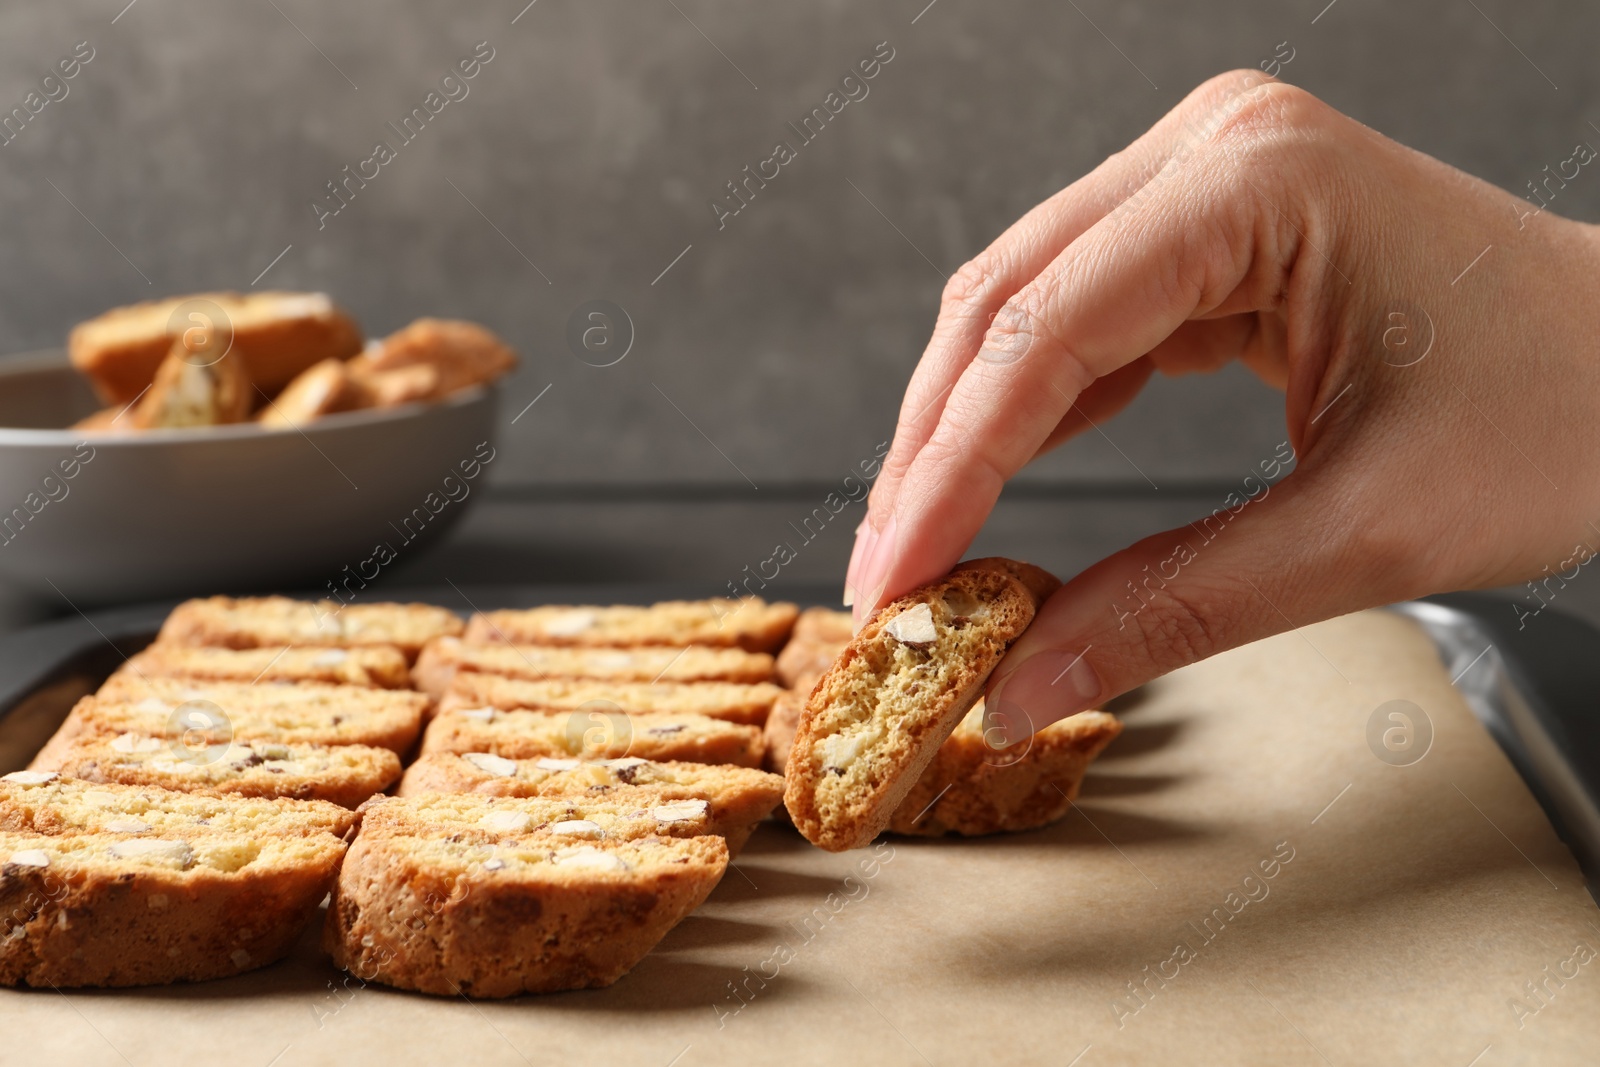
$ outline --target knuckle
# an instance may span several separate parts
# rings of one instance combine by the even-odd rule
[[[1029,351],[1039,330],[1040,321],[1037,311],[1037,301],[1030,298],[1031,287],[1006,301],[988,322],[978,353],[979,364],[1007,365],[1020,361]]]
[[[1146,647],[1159,668],[1168,669],[1207,658],[1220,650],[1216,612],[1208,605],[1206,596],[1168,584],[1163,588],[1151,590],[1153,598],[1135,617]]]
[[[1312,94],[1294,85],[1269,79],[1260,81],[1252,87],[1242,89],[1224,101],[1214,122],[1211,139],[1214,143],[1235,144],[1242,141],[1250,150],[1259,150],[1270,145],[1281,135],[1311,128],[1321,119],[1325,106]]]
[[[946,309],[961,310],[979,310],[992,298],[992,294],[999,288],[1000,275],[999,266],[986,252],[966,262],[947,280],[941,295],[941,303]]]

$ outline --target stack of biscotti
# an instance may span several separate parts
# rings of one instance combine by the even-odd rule
[[[337,965],[368,981],[445,996],[499,997],[610,985],[634,966],[668,931],[706,899],[728,866],[727,842],[714,834],[704,799],[664,800],[651,788],[624,787],[605,799],[431,793],[371,802],[333,892],[323,942]]]
[[[48,987],[140,985],[225,977],[270,964],[287,953],[334,882],[356,814],[346,809],[316,801],[226,798],[70,779],[49,771],[19,771],[0,779],[0,985]]]
[[[842,645],[819,636],[813,654],[790,656],[791,677],[800,687],[778,701],[766,727],[770,765],[787,774],[786,806],[797,827],[812,842],[832,851],[862,846],[884,830],[917,835],[974,835],[1036,828],[1061,817],[1068,809],[1090,761],[1121,732],[1119,722],[1103,712],[1086,712],[1051,725],[1030,738],[996,750],[986,742],[980,693],[990,673],[1060,582],[1039,568],[1003,559],[981,559],[962,564],[947,578],[920,588],[884,607]],[[813,633],[842,633],[842,612],[831,619],[815,617]],[[808,677],[797,664],[816,663],[826,655],[829,665],[819,677]]]
[[[311,603],[276,597],[237,599],[218,597],[184,603],[170,614],[154,645],[131,658],[92,696],[82,699],[30,766],[102,782],[156,786],[206,794],[328,800],[351,808],[393,784],[401,773],[401,758],[414,744],[433,701],[410,689],[408,664],[429,640],[461,633],[464,623],[451,612],[427,605]]]
[[[783,644],[799,613],[795,605],[750,598],[663,602],[647,606],[552,606],[476,614],[460,639],[445,636],[430,643],[418,657],[415,674],[419,686],[439,698],[439,714],[427,728],[423,752],[485,753],[511,759],[634,757],[758,766],[762,750],[761,728],[782,689],[772,683],[773,652]]]

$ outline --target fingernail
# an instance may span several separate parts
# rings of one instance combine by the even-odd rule
[[[855,622],[858,630],[865,614],[875,609],[884,589],[888,570],[894,558],[896,519],[892,514],[882,528],[871,535],[871,542],[864,553],[861,571],[855,586],[857,591],[866,594],[853,604]]]
[[[856,536],[847,572],[842,600],[843,607],[852,607],[856,598],[856,582],[864,559],[870,554],[871,546],[877,536],[866,519],[856,528]]]
[[[986,703],[984,721],[983,739],[986,746],[995,750],[1003,749],[1032,735],[1031,718],[1025,710],[1006,699]]]
[[[1040,652],[1027,659],[1001,682],[996,703],[1005,713],[1009,727],[1018,711],[1031,722],[1051,722],[1089,708],[1098,702],[1103,688],[1101,680],[1082,654],[1063,650]],[[1009,728],[1005,734],[1010,741],[1021,740],[1011,736]]]

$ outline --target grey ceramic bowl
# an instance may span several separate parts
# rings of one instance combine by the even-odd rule
[[[0,582],[12,589],[79,605],[285,587],[326,590],[329,584],[353,590],[417,551],[458,519],[483,490],[487,465],[493,461],[494,390],[478,388],[433,404],[332,415],[296,431],[265,430],[253,424],[120,435],[59,429],[96,410],[97,401],[60,352],[0,360]]]

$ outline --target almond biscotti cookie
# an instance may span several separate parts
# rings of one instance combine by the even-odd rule
[[[1010,645],[1031,623],[1038,606],[1060,583],[1041,569],[1007,560],[983,559],[961,564],[946,578],[919,588],[875,612],[808,696],[788,763],[785,804],[795,824],[809,841],[833,852],[866,845],[883,830],[952,731],[977,700],[988,677]]]
[[[132,656],[115,674],[200,680],[254,683],[304,682],[400,689],[411,688],[410,674],[404,654],[394,646],[379,645],[346,649],[318,647],[267,647],[244,649],[155,644]]]
[[[517,362],[516,354],[496,335],[480,325],[468,321],[421,318],[367,348],[349,364],[350,375],[360,383],[405,370],[428,369],[430,389],[412,399],[425,400],[438,399],[463,389],[491,382],[514,369]]]
[[[158,635],[157,643],[193,646],[213,646],[239,649],[278,646],[358,647],[385,645],[398,646],[410,662],[427,642],[439,636],[458,636],[465,626],[456,614],[433,605],[388,603],[342,605],[334,601],[302,601],[284,597],[233,598],[219,597],[187,601],[173,610]]]
[[[199,329],[194,345],[220,346],[227,358],[240,360],[254,386],[271,396],[307,367],[325,359],[347,359],[362,349],[361,329],[325,295],[265,291],[251,294],[215,293],[180,296],[113,309],[74,327],[67,342],[73,366],[88,377],[106,404],[123,405],[135,399],[152,381],[159,365],[175,343]]]
[[[430,703],[425,694],[345,686],[208,684],[196,686],[182,680],[156,679],[119,684],[114,692],[82,698],[30,766],[36,769],[53,769],[63,750],[81,736],[133,734],[178,740],[192,752],[232,740],[325,745],[358,744],[386,748],[401,754],[409,749],[420,731],[423,713]]]
[[[285,836],[327,834],[343,838],[357,823],[356,812],[321,801],[233,798],[198,795],[150,786],[97,783],[46,771],[19,771],[0,776],[0,830],[61,835],[76,833],[121,833],[133,835],[208,832]]]
[[[773,707],[763,728],[765,751],[763,765],[767,770],[781,775],[785,773],[810,688],[804,690],[796,689],[787,690],[775,700]]]
[[[797,690],[806,689],[831,667],[848,642],[826,642],[815,640],[791,640],[778,655],[776,662],[777,679],[785,686]]]
[[[894,813],[888,828],[895,833],[924,836],[951,834],[973,836],[1034,829],[1053,823],[1068,812],[1090,763],[1120,734],[1123,725],[1113,716],[1100,711],[1086,711],[1051,724],[1029,738],[1003,749],[991,749],[985,741],[981,701],[962,721]]]
[[[369,398],[366,390],[352,377],[347,362],[336,359],[326,359],[300,373],[256,415],[258,423],[268,429],[297,429],[324,416],[367,406]]]
[[[204,829],[155,833],[87,832],[58,836],[28,832],[0,832],[0,985],[45,987],[130,986],[225,977],[262,967],[286,955],[334,882],[346,845],[330,832],[277,836],[254,832],[220,832]]]
[[[140,786],[149,785],[193,793],[231,797],[274,797],[321,800],[352,809],[392,785],[401,775],[401,762],[395,751],[360,744],[322,745],[240,740],[190,748],[180,739],[126,733],[111,737],[103,735],[81,737],[60,748],[50,761],[62,774],[90,781]]]
[[[811,607],[801,612],[796,621],[792,634],[791,640],[843,644],[849,642],[854,635],[855,629],[851,612],[821,607]]]
[[[765,720],[773,702],[784,690],[770,683],[744,684],[712,682],[686,683],[613,682],[583,679],[521,680],[486,674],[468,673],[457,675],[440,704],[440,709],[491,706],[503,709],[525,708],[553,711],[570,711],[601,701],[624,713],[689,714],[756,726]]]
[[[632,757],[594,761],[560,758],[513,760],[487,753],[434,753],[425,755],[407,769],[396,795],[406,797],[430,793],[470,793],[495,796],[605,796],[634,787],[644,787],[665,800],[701,800],[708,804],[709,831],[728,840],[730,855],[737,855],[758,824],[782,801],[783,783],[781,776],[743,767],[682,762],[658,762]]]
[[[603,647],[704,645],[741,648],[753,652],[772,652],[782,645],[794,624],[799,609],[791,603],[768,603],[758,598],[663,602],[648,606],[551,606],[528,609],[495,611],[474,615],[466,630],[467,642]]]
[[[221,358],[189,352],[180,341],[161,362],[149,387],[130,413],[129,420],[135,430],[177,429],[234,424],[248,419],[256,395],[240,358],[231,354]]]
[[[572,842],[547,833],[505,837],[492,843],[447,833],[405,833],[377,829],[360,834],[345,860],[328,912],[323,941],[335,964],[363,980],[444,996],[492,997],[608,986],[628,972],[670,929],[702,903],[721,878],[729,860],[725,841],[715,836]]]
[[[362,808],[362,831],[412,833],[437,831],[462,840],[479,840],[490,844],[508,835],[548,835],[571,843],[626,840],[654,837],[697,837],[711,833],[708,801],[695,798],[671,800],[646,787],[623,787],[601,798],[581,795],[517,797],[459,793],[427,793],[405,797],[376,797]]]
[[[800,613],[790,639],[778,655],[775,666],[779,682],[790,688],[808,690],[817,677],[826,672],[854,635],[854,630],[851,613],[819,607],[811,607]]]
[[[658,761],[677,761],[759,767],[763,749],[760,729],[697,715],[603,714],[598,711],[548,712],[532,710],[503,710],[485,707],[443,711],[429,724],[422,743],[421,752],[488,753],[511,759],[534,759],[544,757],[597,759],[633,756]]]
[[[527,680],[590,679],[618,682],[726,682],[750,684],[771,681],[774,666],[772,656],[733,648],[689,647],[577,648],[531,645],[470,644],[449,636],[429,643],[419,656],[411,674],[417,687],[439,698],[458,674],[477,673]]]

